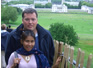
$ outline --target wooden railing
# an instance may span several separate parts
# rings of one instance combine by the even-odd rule
[[[58,57],[61,56],[62,56],[62,60],[59,65],[58,68],[74,68],[72,67],[77,68],[90,68],[92,61],[92,57],[93,55],[91,54],[88,56],[87,65],[88,66],[84,67],[84,57],[85,53],[83,50],[82,52],[80,48],[79,48],[77,53],[77,57],[75,61],[73,58],[74,54],[74,47],[67,44],[63,45],[65,44],[63,42],[59,42],[54,40],[55,50],[54,63],[55,63]]]

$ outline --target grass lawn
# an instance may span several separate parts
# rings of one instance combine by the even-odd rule
[[[64,23],[65,25],[69,25],[68,24],[73,26],[73,27],[77,33],[79,38],[79,39],[78,43],[79,42],[75,47],[74,45],[75,48],[74,53],[75,57],[73,58],[76,58],[77,54],[78,48],[82,48],[80,49],[85,52],[85,55],[84,60],[85,58],[84,62],[84,66],[86,66],[87,59],[89,54],[92,53],[93,55],[93,14],[89,14],[85,12],[83,12],[79,10],[69,10],[69,12],[67,13],[53,13],[49,11],[51,10],[46,11],[48,10],[37,10],[38,12],[39,17],[38,18],[38,23],[46,29],[49,29],[50,25],[50,24],[57,23],[57,22],[60,23]],[[22,23],[21,19],[22,21],[21,15],[19,15],[18,20],[12,24],[12,28],[16,28],[17,26],[18,25]],[[93,68],[93,59],[92,61],[91,68]]]

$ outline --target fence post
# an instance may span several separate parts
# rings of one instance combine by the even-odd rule
[[[64,68],[66,57],[65,58],[66,54],[66,50],[67,46],[66,44],[64,47],[64,53],[62,61],[61,68]]]
[[[78,52],[78,53],[76,61],[76,68],[78,68],[80,57],[81,53],[81,49],[79,47]]]
[[[62,51],[63,53],[63,44],[65,43],[61,42],[60,42],[59,46],[60,44],[59,48],[60,46],[60,53],[62,57],[63,60]],[[61,63],[63,62],[60,62],[59,67],[60,68],[61,68]]]
[[[70,55],[70,68],[73,68],[73,57],[74,51],[74,47],[70,47],[72,48],[69,50],[71,50]]]
[[[67,68],[68,66],[68,60],[69,52],[69,47],[70,49],[70,60],[69,59],[70,63],[69,68],[73,68],[73,62],[74,52],[74,48],[72,45],[71,49],[70,46],[70,45],[65,44],[65,46],[63,46],[63,42],[61,42],[59,43],[58,41],[54,40],[55,50],[54,62],[52,63],[54,64],[59,56],[62,54],[63,49],[64,47],[64,55],[62,57],[62,63],[61,61],[58,67],[59,68]],[[83,68],[84,60],[84,53],[85,55],[84,51],[81,51],[80,47],[78,50],[77,56],[76,63],[75,67],[78,68],[79,64],[79,60],[80,62],[80,68]],[[86,68],[90,68],[91,66],[92,56],[93,56],[91,53],[88,57],[87,64]]]
[[[61,55],[63,51],[63,44],[65,43],[61,42],[60,43],[61,49]]]
[[[54,39],[55,49],[55,53],[53,65],[55,63],[57,58],[58,52],[58,44],[59,42],[55,40]]]
[[[63,43],[61,42],[59,42],[58,47],[58,53],[57,58],[61,55],[62,51],[62,47]]]
[[[68,67],[68,61],[69,51],[70,45],[67,45],[66,54],[66,68]]]
[[[90,68],[92,59],[92,54],[90,54],[88,58],[87,64],[87,68]]]
[[[81,59],[80,64],[80,68],[83,68],[84,60],[84,54],[85,54],[83,50],[81,53]]]

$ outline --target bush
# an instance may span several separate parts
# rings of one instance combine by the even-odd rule
[[[47,3],[45,6],[45,8],[51,8],[52,6],[52,4],[51,3]]]
[[[80,1],[79,4],[80,9],[82,5],[87,5],[85,6],[93,7],[93,3],[89,3],[85,1]]]
[[[35,8],[44,8],[45,6],[41,4],[35,4]]]
[[[51,24],[49,30],[50,31],[53,38],[53,39],[64,42],[65,43],[72,45],[74,45],[78,42],[78,38],[76,33],[73,28],[74,27],[69,25],[65,25],[62,23],[53,23],[55,24]]]
[[[78,9],[78,6],[74,6],[66,3],[64,3],[68,8],[69,9]]]
[[[81,1],[80,1],[78,6],[79,8],[80,9],[81,9],[82,3]]]
[[[8,5],[13,4],[33,4],[35,2],[32,0],[18,0],[20,1],[10,0],[12,1],[8,2],[7,1]]]

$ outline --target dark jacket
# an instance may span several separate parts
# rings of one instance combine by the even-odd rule
[[[1,34],[1,50],[4,51],[5,51],[6,43],[6,41],[8,37],[9,32],[4,32],[2,33]]]
[[[39,44],[39,48],[44,54],[47,58],[49,62],[49,63],[51,67],[53,63],[54,51],[54,45],[52,37],[50,33],[48,33],[50,32],[46,30],[38,24],[37,23],[37,27],[36,28],[38,32]],[[7,46],[5,56],[6,63],[8,64],[8,61],[9,57],[13,51],[14,52],[16,50],[21,47],[20,40],[20,36],[22,33],[23,32],[19,30],[22,28],[23,28],[23,24],[21,24],[17,29],[13,30],[10,34],[7,42]]]
[[[11,28],[7,29],[8,32],[10,32],[14,29],[9,29]]]

